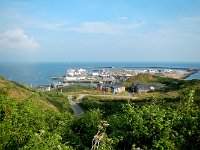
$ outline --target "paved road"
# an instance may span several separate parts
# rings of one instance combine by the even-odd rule
[[[68,99],[74,111],[75,115],[79,116],[80,115],[84,113],[84,110],[83,112],[82,108],[79,107],[76,102],[72,100],[72,95],[68,95]]]

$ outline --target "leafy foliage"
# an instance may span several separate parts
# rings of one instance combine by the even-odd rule
[[[130,149],[134,147],[139,147],[143,149],[197,149],[200,145],[200,127],[199,125],[200,113],[198,105],[194,101],[194,97],[196,93],[193,89],[190,93],[188,93],[181,97],[181,102],[174,103],[163,101],[154,97],[150,100],[142,103],[133,103],[131,102],[127,103],[107,102],[96,99],[91,100],[91,97],[83,102],[83,106],[91,109],[94,108],[99,108],[103,112],[105,112],[102,117],[109,122],[110,126],[108,127],[107,134],[110,139],[112,139],[112,147],[115,149]]]
[[[119,116],[120,115],[114,115],[109,117],[110,127],[110,134],[119,141],[117,147],[121,149],[125,148],[130,150],[133,144],[144,149],[197,149],[200,145],[199,139],[200,135],[199,129],[200,129],[199,125],[200,113],[198,107],[194,105],[193,100],[193,90],[187,100],[183,102],[176,108],[163,108],[161,104],[157,104],[155,101],[147,105],[143,105],[139,107],[133,104],[128,104],[124,105],[123,114]]]
[[[104,117],[105,116],[109,116],[109,115],[117,113],[122,111],[122,108],[123,104],[127,103],[127,100],[122,99],[124,100],[117,99],[119,100],[110,99],[108,100],[97,97],[89,96],[85,96],[87,97],[84,97],[83,101],[80,105],[85,109],[85,111],[92,109],[100,109]]]
[[[94,135],[95,135],[97,131],[97,127],[100,121],[101,121],[101,117],[100,110],[91,110],[87,112],[79,118],[76,118],[72,123],[70,126],[70,130],[67,126],[66,129],[69,131],[64,133],[63,137],[67,140],[69,140],[69,143],[79,149],[86,149],[92,146],[91,143],[92,140]],[[79,143],[74,143],[73,139],[78,142]]]
[[[200,119],[199,98],[199,81],[183,81],[179,82],[178,80],[165,79],[160,81],[172,88],[183,89],[179,100],[175,103],[172,101],[168,101],[154,97],[147,101],[140,102],[132,101],[131,102],[116,100],[118,101],[107,101],[93,97],[87,97],[83,101],[82,106],[87,111],[79,117],[73,115],[66,95],[56,92],[43,92],[27,90],[22,87],[18,87],[17,90],[21,88],[25,91],[26,95],[25,99],[12,98],[10,95],[10,89],[3,86],[0,90],[0,149],[64,149],[68,150],[73,149],[91,149],[93,140],[95,135],[101,136],[103,137],[98,148],[103,150],[114,149],[135,149],[139,147],[142,149],[192,149],[194,150],[200,148]],[[107,120],[106,124],[109,124],[106,129],[104,127],[101,134],[99,134],[100,129],[99,124],[103,120]],[[189,92],[188,87],[192,85],[197,88]],[[4,80],[2,84],[6,85]],[[14,87],[19,85],[14,85]]]
[[[55,111],[46,110],[38,108],[38,107],[31,98],[23,101],[19,101],[15,99],[11,99],[7,96],[6,92],[1,90],[0,99],[0,110],[1,114],[0,129],[1,134],[0,135],[0,149],[31,149],[29,148],[38,149],[46,149],[60,147],[66,149],[70,149],[70,147],[65,144],[61,143],[62,137],[58,134],[60,134],[60,129],[62,126],[58,124],[66,119],[66,120],[70,120],[72,118],[71,114],[67,113],[64,115],[58,116],[60,115],[54,112]]]
[[[70,104],[68,100],[68,97],[64,95],[61,93],[53,91],[49,92],[43,93],[40,93],[40,97],[41,96],[51,103],[58,108],[60,112],[64,112],[67,111],[73,113],[73,109],[72,109]]]

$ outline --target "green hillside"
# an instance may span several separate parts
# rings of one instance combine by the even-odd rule
[[[123,85],[127,87],[133,85],[131,84],[135,82],[142,83],[155,83],[159,82],[160,77],[154,75],[148,74],[139,74],[136,76],[134,76],[130,78],[130,79],[123,83]]]
[[[126,88],[127,90],[131,92],[132,88],[132,83],[142,83],[146,84],[155,83],[159,83],[165,85],[165,87],[155,91],[150,91],[146,93],[139,93],[135,94],[135,98],[136,96],[138,100],[144,100],[148,99],[152,97],[155,97],[161,100],[164,99],[171,99],[172,101],[175,100],[180,99],[181,96],[187,93],[188,93],[189,90],[194,89],[195,89],[195,95],[194,97],[195,101],[199,103],[200,95],[200,81],[198,80],[186,80],[176,79],[165,77],[161,77],[149,74],[139,74],[139,75],[132,77],[128,80],[126,82],[122,83]]]
[[[0,77],[0,87],[1,93],[7,95],[7,97],[17,102],[25,102],[30,99],[32,100],[34,104],[32,105],[36,105],[40,108],[44,110],[47,110],[58,113],[66,109],[70,112],[72,112],[72,110],[67,98],[67,96],[65,96],[57,92],[44,92],[31,88],[27,86],[26,85],[11,81],[6,80],[2,77]]]
[[[58,122],[64,122],[72,119],[72,109],[66,97],[58,93],[52,92],[45,93],[31,88],[19,83],[8,81],[1,77],[0,80],[0,110],[1,114],[0,119],[0,125],[1,129],[0,133],[0,149],[47,149],[55,147],[59,145],[65,149],[71,149],[66,145],[61,143],[61,137],[59,131],[60,126],[58,126]]]
[[[54,91],[44,92],[33,89],[21,84],[0,78],[0,149],[33,149],[44,150],[59,149],[70,150],[74,149],[81,150],[89,150],[95,147],[95,142],[99,142],[99,146],[94,149],[110,150],[121,149],[133,150],[137,148],[145,149],[198,149],[200,146],[200,113],[199,104],[195,102],[199,97],[199,80],[189,81],[176,80],[167,78],[157,79],[152,76],[146,79],[146,83],[155,82],[164,83],[168,86],[162,91],[158,91],[165,93],[179,90],[183,90],[184,93],[180,94],[180,99],[176,103],[172,102],[168,102],[161,98],[152,97],[150,100],[139,103],[135,101],[126,101],[122,100],[114,101],[104,101],[91,96],[86,97],[83,101],[82,107],[85,107],[85,113],[80,116],[75,116],[67,98],[67,93],[62,93]],[[140,81],[145,80],[146,77],[140,77]]]

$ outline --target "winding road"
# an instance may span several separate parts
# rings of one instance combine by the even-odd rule
[[[84,113],[84,112],[80,106],[78,106],[78,104],[74,101],[73,100],[72,95],[68,95],[68,99],[72,107],[72,109],[73,109],[76,116],[79,116]]]

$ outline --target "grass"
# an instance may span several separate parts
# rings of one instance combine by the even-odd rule
[[[161,77],[149,74],[140,74],[131,78],[122,84],[127,88],[125,89],[131,90],[132,83],[136,82],[148,84],[151,83],[160,83],[165,85],[165,87],[158,90],[145,93],[138,93],[133,96],[137,97],[137,100],[143,100],[148,99],[152,97],[155,97],[159,99],[175,99],[175,100],[180,97],[183,93],[186,93],[192,89],[200,90],[200,81],[198,80],[185,80],[175,79],[167,77]],[[200,96],[196,96],[195,99],[199,99]]]
[[[49,92],[45,94],[45,98],[57,108],[59,108],[57,109],[61,112],[63,112],[67,111],[73,113],[73,110],[68,100],[68,97],[61,93],[57,93],[57,92],[52,91],[50,92]]]
[[[134,76],[130,78],[130,79],[123,83],[121,84],[126,87],[130,87],[132,84],[132,83],[136,82],[141,83],[147,83],[145,84],[150,83],[158,83],[159,81],[159,79],[160,77],[154,75],[148,74],[139,74],[136,76]]]
[[[116,101],[118,102],[121,101],[131,101],[135,99],[131,98],[119,96],[107,95],[97,95],[93,96],[91,95],[87,95],[89,96],[85,96],[83,99],[83,101],[99,101],[103,102],[114,101],[112,102]]]
[[[63,93],[66,93],[70,95],[74,95],[85,94],[89,94],[98,95],[103,93],[101,92],[96,90],[96,88],[91,86],[74,85],[70,85],[70,86],[63,87],[62,90],[63,88]],[[59,91],[61,90],[59,89],[58,89]]]
[[[73,111],[70,104],[69,103],[67,96],[64,95],[55,91],[43,92],[39,90],[34,89],[27,86],[26,85],[4,79],[3,77],[0,77],[0,92],[5,94],[9,97],[17,101],[27,102],[30,98],[33,102],[33,104],[39,108],[46,110],[51,110],[51,111],[59,113],[60,112],[67,111],[72,113]]]
[[[148,99],[152,97],[155,97],[160,99],[169,98],[176,98],[180,96],[179,91],[175,91],[163,93],[156,91],[158,92],[154,92],[142,93],[138,93],[133,96],[137,97],[137,100],[141,100]]]

